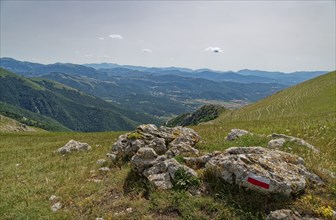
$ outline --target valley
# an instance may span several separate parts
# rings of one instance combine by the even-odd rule
[[[335,160],[335,133],[336,129],[335,94],[336,72],[331,72],[280,92],[240,109],[223,111],[218,118],[209,123],[191,126],[203,139],[195,146],[202,154],[216,150],[221,151],[236,146],[259,146],[267,148],[267,144],[270,139],[267,135],[273,133],[284,134],[302,138],[315,146],[321,152],[317,154],[297,144],[285,144],[283,151],[297,155],[303,158],[308,169],[319,175],[326,182],[323,187],[310,187],[301,195],[292,200],[284,201],[228,187],[215,193],[195,197],[184,191],[152,191],[148,196],[143,184],[127,185],[139,177],[132,177],[129,163],[119,166],[110,164],[111,172],[101,172],[96,161],[102,158],[111,150],[111,146],[122,132],[77,133],[73,132],[0,132],[1,144],[1,194],[6,202],[0,202],[0,210],[5,219],[18,218],[36,219],[41,218],[63,219],[88,218],[149,219],[181,219],[187,218],[198,219],[203,218],[226,219],[264,219],[269,211],[289,207],[296,210],[301,214],[306,214],[323,219],[329,219],[329,207],[336,207],[335,181],[325,170],[336,173]],[[94,148],[87,152],[76,152],[69,155],[61,156],[53,152],[71,139],[75,139],[89,144]],[[244,129],[259,135],[242,137],[234,141],[228,141],[224,138],[232,128]],[[51,212],[48,198],[55,194],[60,197],[63,205],[61,211]],[[200,178],[205,182],[210,180],[200,172]],[[93,183],[92,178],[100,180]],[[324,215],[321,210],[326,210]]]

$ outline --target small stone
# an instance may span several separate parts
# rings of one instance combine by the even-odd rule
[[[15,165],[17,166],[15,167],[18,167],[22,165],[19,163]]]
[[[55,204],[51,206],[51,210],[54,212],[55,212],[62,208],[62,206],[60,202],[59,202],[55,203]]]
[[[126,211],[128,213],[134,212],[132,211],[134,210],[130,207],[131,208],[127,208]]]
[[[105,220],[103,218],[99,217],[98,217],[94,220]]]
[[[109,172],[112,170],[110,168],[106,167],[103,167],[99,168],[99,171],[105,172]]]
[[[95,183],[99,183],[103,181],[99,179],[89,179],[89,181],[91,181]]]
[[[55,195],[51,195],[49,199],[49,201],[54,202],[58,200],[59,198]]]
[[[269,148],[274,149],[278,149],[282,148],[284,144],[287,141],[283,138],[279,138],[277,139],[273,139],[269,141],[268,146]]]
[[[108,162],[104,159],[98,159],[96,163],[99,165],[106,165],[107,163]]]
[[[226,140],[231,141],[235,140],[240,137],[244,135],[250,134],[251,133],[245,130],[239,129],[232,129],[229,133],[226,138]]]
[[[107,153],[106,156],[113,161],[115,161],[117,157],[117,155],[112,153]]]
[[[302,219],[302,218],[299,213],[293,211],[288,209],[283,209],[279,210],[273,211],[266,217],[266,220],[298,220]]]

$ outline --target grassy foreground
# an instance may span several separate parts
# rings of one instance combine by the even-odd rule
[[[270,139],[266,135],[276,132],[303,138],[321,151],[317,155],[303,147],[292,143],[287,143],[283,150],[303,157],[307,167],[325,179],[325,186],[316,188],[310,186],[304,194],[290,201],[264,196],[224,184],[207,173],[199,172],[202,183],[212,186],[206,196],[192,196],[182,191],[151,191],[147,183],[131,173],[128,165],[118,167],[112,166],[111,172],[104,173],[99,171],[98,159],[105,158],[105,154],[110,150],[112,144],[121,133],[117,132],[93,133],[51,133],[47,132],[25,133],[0,133],[0,219],[93,219],[101,217],[105,219],[263,219],[270,211],[282,208],[292,208],[303,214],[307,214],[324,219],[331,219],[331,210],[336,210],[336,181],[322,170],[336,171],[336,121],[335,102],[336,92],[334,72],[281,92],[262,101],[233,112],[226,112],[210,123],[193,127],[204,139],[196,146],[203,152],[226,149],[233,146],[266,146]],[[89,143],[94,148],[87,152],[76,152],[64,157],[53,152],[71,139]],[[225,137],[232,128],[245,129],[260,135],[246,136],[232,142],[225,141]],[[57,212],[51,212],[49,198],[52,194],[60,197],[63,208]]]
[[[145,195],[143,184],[136,176],[131,176],[129,166],[113,167],[111,172],[105,173],[98,171],[100,166],[96,164],[97,160],[103,158],[110,149],[111,145],[120,134],[116,132],[96,133],[44,133],[1,133],[0,162],[1,171],[0,176],[0,219],[94,219],[100,217],[107,219],[156,219],[189,218],[195,219],[217,217],[221,216],[230,219],[238,219],[236,211],[231,207],[210,197],[201,197],[195,198],[184,192],[153,192],[149,197]],[[64,156],[52,152],[62,146],[71,139],[89,143],[94,148],[87,152],[77,152]],[[51,195],[59,196],[63,207],[59,212],[52,212],[49,199]],[[96,183],[94,179],[102,181]]]

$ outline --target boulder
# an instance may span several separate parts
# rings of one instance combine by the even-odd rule
[[[196,170],[199,169],[204,168],[206,164],[211,158],[220,154],[222,153],[219,151],[215,151],[211,153],[210,153],[197,157],[185,157],[183,158],[186,165],[191,168]]]
[[[240,137],[244,135],[250,134],[251,133],[245,130],[239,129],[232,129],[229,133],[226,138],[226,140],[231,141],[235,140]]]
[[[283,209],[279,210],[273,211],[266,217],[266,220],[301,220],[302,218],[298,212],[287,209]]]
[[[158,188],[161,189],[169,189],[173,187],[172,181],[175,177],[174,175],[177,170],[181,168],[185,170],[188,173],[192,175],[197,176],[195,171],[179,163],[174,159],[169,159],[165,156],[158,156],[153,149],[148,147],[144,147],[139,149],[137,153],[133,156],[131,160],[131,164],[132,170],[139,173],[146,178]]]
[[[291,142],[294,142],[298,144],[306,147],[310,149],[315,153],[319,153],[319,150],[314,146],[304,140],[300,138],[295,137],[282,134],[272,133],[274,134],[268,135],[268,137],[277,138],[283,138]]]
[[[197,175],[195,171],[184,165],[182,165],[175,160],[176,159],[170,158],[172,159],[167,159],[158,163],[154,164],[153,166],[143,171],[143,175],[159,189],[169,189],[173,187],[172,183],[175,178],[175,174],[179,169],[183,169],[184,170],[189,174],[193,176],[197,177]]]
[[[284,144],[287,141],[283,138],[276,138],[278,139],[273,139],[268,142],[268,147],[272,149],[278,149],[282,148]]]
[[[72,153],[70,152],[74,151],[84,151],[93,149],[91,147],[91,146],[86,143],[82,143],[78,141],[72,140],[69,141],[69,142],[62,147],[56,151],[62,154]]]
[[[124,159],[129,160],[137,153],[139,149],[146,147],[152,148],[156,154],[161,155],[165,154],[172,157],[182,154],[183,155],[197,155],[198,151],[194,148],[193,148],[196,143],[200,141],[200,137],[194,130],[187,128],[182,127],[178,127],[170,128],[162,126],[159,129],[157,126],[150,124],[145,124],[139,126],[136,131],[119,136],[118,140],[113,144],[112,148],[112,152],[107,156],[114,160],[120,159]]]
[[[308,181],[315,184],[322,185],[323,181],[316,175],[308,171],[304,165],[304,160],[301,158],[292,154],[276,150],[271,150],[260,147],[235,147],[227,149],[224,153],[212,157],[206,164],[206,168],[215,168],[218,172],[218,176],[227,183],[233,184],[257,191],[267,194],[279,194],[287,196],[299,194],[304,191],[307,186]]]

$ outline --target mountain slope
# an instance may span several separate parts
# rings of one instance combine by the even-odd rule
[[[114,77],[110,76],[110,79],[104,81],[80,76],[70,75],[62,73],[52,73],[43,77],[57,81],[103,99],[115,102],[126,108],[131,108],[141,112],[145,112],[152,115],[158,116],[175,115],[196,110],[201,104],[195,100],[201,99],[227,101],[239,100],[250,101],[255,101],[273,93],[283,88],[283,85],[275,84],[252,83],[246,84],[230,82],[219,82],[198,78],[194,78],[170,75],[126,76],[123,77],[119,76]]]
[[[28,126],[17,121],[13,119],[7,117],[0,114],[0,132],[20,132],[24,131],[31,132],[41,131],[41,129],[36,128]]]
[[[219,105],[208,104],[203,106],[192,113],[185,113],[178,116],[166,122],[166,126],[170,127],[181,126],[196,125],[200,123],[209,121],[214,119],[218,117],[222,112],[226,110],[223,106]]]
[[[336,85],[335,80],[336,74],[335,72],[331,72],[287,89],[280,91],[273,95],[254,104],[249,105],[234,112],[233,115],[229,116],[225,114],[220,117],[223,122],[228,121],[269,120],[278,118],[301,117],[309,116],[324,117],[328,115],[334,115],[336,107],[335,103]]]
[[[267,142],[262,138],[246,139],[239,140],[236,142],[223,142],[229,131],[233,128],[245,129],[256,134],[262,134],[266,135],[274,133],[279,133],[302,138],[320,150],[320,155],[311,154],[301,147],[291,144],[287,145],[283,150],[293,153],[293,152],[303,157],[312,169],[326,168],[335,172],[336,168],[335,160],[336,150],[336,71],[334,71],[281,91],[256,103],[248,105],[240,109],[232,111],[225,111],[210,125],[204,124],[200,125],[195,128],[205,140],[206,146],[200,146],[208,149],[221,150],[231,146],[246,146],[246,141],[251,146],[267,146]]]
[[[22,108],[41,115],[53,118],[65,126],[73,130],[80,131],[95,131],[118,130],[128,130],[133,128],[137,125],[143,123],[157,123],[158,121],[147,115],[131,112],[131,111],[119,108],[98,98],[84,94],[72,88],[50,80],[42,79],[28,79],[9,72],[1,68],[1,72],[0,93],[1,91],[0,101],[4,102],[11,105]]]

